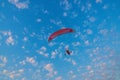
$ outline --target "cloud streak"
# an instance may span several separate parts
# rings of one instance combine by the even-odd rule
[[[44,67],[44,69],[48,71],[48,72],[47,76],[50,77],[52,77],[58,73],[54,70],[53,65],[54,64],[48,63],[50,64],[46,64]]]
[[[26,9],[30,6],[28,6],[29,2],[28,0],[21,2],[18,0],[9,0],[7,1],[14,5],[19,9]]]

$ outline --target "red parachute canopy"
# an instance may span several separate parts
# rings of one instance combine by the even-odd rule
[[[65,29],[61,29],[53,33],[49,36],[48,41],[50,41],[57,36],[60,35],[67,33],[74,32],[74,30],[70,28],[63,28]]]

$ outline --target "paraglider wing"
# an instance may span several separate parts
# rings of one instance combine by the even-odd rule
[[[57,36],[63,34],[67,33],[74,32],[74,30],[70,28],[63,28],[65,29],[61,29],[53,33],[49,36],[48,41],[50,41]]]

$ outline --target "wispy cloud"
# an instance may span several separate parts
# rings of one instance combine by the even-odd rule
[[[64,12],[63,15],[64,17],[68,16],[67,12]]]
[[[24,37],[23,40],[25,42],[29,41],[28,40],[28,37]]]
[[[56,80],[62,80],[62,77],[60,76],[55,79]]]
[[[90,29],[87,29],[86,32],[89,36],[90,35],[94,32]]]
[[[25,60],[19,62],[20,65],[26,65],[27,63],[32,65],[33,66],[37,66],[38,64],[34,57],[26,57]]]
[[[96,20],[96,18],[92,16],[93,17],[89,17],[89,21],[91,22],[95,22]]]
[[[70,58],[66,59],[68,58],[65,58],[64,61],[70,62],[73,66],[77,65],[76,61]]]
[[[71,70],[68,72],[68,75],[70,75],[70,78],[75,79],[76,77],[75,73]]]
[[[37,63],[35,59],[33,58],[35,57],[26,57],[26,62],[27,62],[35,66],[36,64],[37,66]]]
[[[8,0],[8,2],[9,2],[17,7],[17,8],[22,9],[26,9],[30,6],[28,6],[29,2],[29,0],[28,0],[21,2],[18,0]]]
[[[7,58],[3,56],[0,56],[0,67],[6,66],[5,65],[7,62]]]
[[[64,9],[65,10],[70,10],[71,9],[71,5],[68,0],[64,0],[60,2],[60,4]]]
[[[41,18],[37,18],[36,21],[37,22],[39,23],[43,20]]]
[[[57,74],[57,71],[54,70],[53,65],[54,64],[49,63],[45,65],[44,68],[44,69],[48,71],[47,77],[48,75],[48,77],[52,77]]]
[[[102,3],[102,0],[96,0],[96,3]]]
[[[15,44],[15,40],[14,39],[11,31],[0,31],[1,34],[5,37],[7,37],[6,41],[5,41],[7,45],[14,45]]]
[[[45,57],[48,57],[49,55],[47,52],[47,48],[44,46],[43,46],[38,50],[36,52]]]
[[[10,79],[14,79],[19,76],[21,76],[24,71],[24,69],[14,70],[12,71],[4,69],[3,71],[2,69],[2,74],[10,78]]]
[[[75,46],[80,46],[81,44],[81,43],[77,41],[78,42],[72,42],[72,45]]]
[[[99,32],[99,34],[105,35],[104,36],[108,34],[109,31],[106,29],[101,29]]]
[[[52,53],[52,54],[51,58],[55,58],[57,54],[54,50]]]
[[[6,44],[10,45],[8,44],[14,45],[14,40],[12,36],[9,36],[6,41]]]

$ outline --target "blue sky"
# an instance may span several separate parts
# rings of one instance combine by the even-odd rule
[[[120,8],[119,10],[120,1],[118,0],[60,0],[56,0],[52,1],[44,0],[0,0],[0,79],[3,80],[120,80],[120,62],[119,64],[120,57],[120,52],[119,48],[120,44],[120,36],[119,38],[120,32]],[[65,34],[57,37],[50,42],[47,41],[49,36],[54,32],[63,28],[71,28],[75,30],[75,33]],[[66,46],[72,51],[72,55],[64,55]]]

